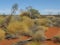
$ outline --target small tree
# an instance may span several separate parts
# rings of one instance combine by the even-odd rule
[[[41,17],[40,16],[40,12],[37,10],[31,7],[27,7],[26,10],[21,13],[21,15],[26,16],[27,16],[33,19]]]
[[[30,17],[34,19],[34,18],[38,18],[40,16],[40,12],[37,10],[31,7],[28,7],[27,10],[30,14]]]
[[[18,4],[14,4],[12,7],[11,12],[12,10],[11,15],[15,14],[18,9]]]

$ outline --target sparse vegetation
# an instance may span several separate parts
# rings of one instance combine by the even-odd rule
[[[59,17],[53,16],[42,16],[39,12],[39,11],[33,8],[27,8],[27,10],[22,12],[20,12],[22,13],[18,15],[14,15],[16,12],[18,8],[18,6],[16,3],[14,6],[13,4],[11,15],[5,16],[1,15],[3,16],[0,16],[0,40],[8,39],[11,38],[11,39],[14,38],[20,38],[20,36],[25,36],[32,37],[30,38],[34,41],[31,42],[31,45],[40,45],[39,41],[40,42],[41,42],[45,41],[47,37],[46,37],[44,33],[48,30],[48,27],[58,27],[56,26],[60,27],[59,23],[60,23],[59,19],[60,21],[60,18]],[[58,38],[54,38],[54,40],[56,39]],[[30,45],[29,43],[28,45]],[[60,41],[60,38],[59,39]],[[27,42],[28,42],[28,41],[27,40]]]

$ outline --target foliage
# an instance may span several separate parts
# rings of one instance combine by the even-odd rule
[[[22,12],[21,15],[21,16],[24,15],[30,17],[31,19],[35,19],[40,17],[40,12],[37,10],[31,7],[28,7],[27,10]]]
[[[30,16],[29,12],[25,11],[23,13],[22,11],[20,15],[21,17],[24,16],[30,17]]]
[[[47,31],[48,28],[43,26],[39,26],[38,28],[37,26],[37,30],[32,32],[34,32],[32,35],[33,40],[40,41],[44,41],[46,38],[44,34],[46,30]]]
[[[36,19],[34,20],[36,25],[41,26],[49,26],[47,25],[50,21],[46,18],[39,18],[41,19]]]
[[[3,31],[0,27],[0,40],[4,40],[5,38],[5,31]]]
[[[0,16],[0,24],[2,24],[5,18],[2,16]]]
[[[32,31],[30,30],[34,26],[34,23],[32,19],[25,16],[21,17],[21,20],[20,21],[12,21],[12,22],[10,22],[9,26],[7,28],[8,30],[7,30],[10,34],[18,34],[19,36],[20,34],[24,34],[25,35],[26,34],[26,35],[30,35],[30,34]],[[21,20],[22,20],[22,21]]]
[[[57,26],[59,27],[60,25],[60,18],[53,16],[48,16],[40,15],[40,12],[37,10],[31,7],[29,7],[24,11],[23,9],[23,13],[22,11],[17,17],[16,12],[18,9],[18,4],[14,4],[12,7],[11,11],[11,15],[9,17],[9,15],[5,17],[1,16],[0,17],[0,25],[3,25],[2,27],[0,26],[0,40],[8,39],[6,38],[12,39],[17,37],[20,38],[20,36],[26,36],[31,37],[32,41],[30,40],[32,42],[27,41],[23,41],[24,44],[27,44],[24,42],[30,42],[26,45],[41,45],[41,42],[45,41],[46,39],[45,33],[48,29],[48,27]],[[52,40],[60,43],[60,34],[55,36],[52,38]],[[6,29],[1,28],[4,27],[5,26]],[[21,43],[19,42],[18,42],[18,45]],[[49,40],[49,39],[48,38],[48,40]]]
[[[10,23],[8,27],[6,28],[8,28],[8,32],[13,33],[19,33],[17,32],[21,33],[29,31],[28,30],[27,26],[26,25],[21,23],[17,21],[15,22]]]
[[[14,15],[18,9],[18,4],[14,4],[12,7],[11,11],[11,15]]]
[[[23,16],[22,19],[22,23],[25,23],[28,27],[32,27],[34,24],[34,23],[32,19],[26,16]]]

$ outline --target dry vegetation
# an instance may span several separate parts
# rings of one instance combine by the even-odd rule
[[[27,36],[31,37],[31,41],[32,39],[33,41],[31,45],[40,45],[41,44],[37,42],[44,42],[42,41],[46,40],[47,37],[43,34],[48,30],[48,27],[60,27],[60,23],[59,25],[60,21],[59,15],[58,17],[54,16],[42,16],[39,12],[38,10],[31,8],[29,8],[25,11],[21,12],[21,14],[17,15],[14,16],[14,12],[15,13],[14,11],[16,11],[17,9],[16,7],[16,10],[15,9],[15,8],[12,9],[14,9],[12,12],[11,15],[5,16],[1,15],[3,16],[0,16],[0,40],[8,39],[19,38],[21,36]],[[29,42],[28,40],[27,42]],[[28,45],[30,45],[29,43]],[[59,38],[60,40],[60,37]],[[18,42],[17,41],[17,43],[18,43]],[[35,43],[36,43],[37,44],[35,44]]]

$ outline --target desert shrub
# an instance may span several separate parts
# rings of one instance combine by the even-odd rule
[[[0,16],[0,24],[2,24],[4,20],[4,17],[2,16]]]
[[[34,31],[33,29],[31,35],[34,41],[43,41],[47,38],[46,37],[44,34],[48,29],[48,27],[40,26],[36,27],[35,29]]]
[[[31,19],[35,19],[40,17],[40,12],[37,10],[31,7],[27,7],[26,9],[28,10],[22,11],[20,15],[23,16],[27,16],[31,18]]]
[[[35,21],[36,25],[44,25],[44,27],[46,23],[47,25],[48,20],[46,18],[42,18],[40,19],[36,19]]]
[[[10,23],[7,28],[8,30],[7,31],[12,34],[16,34],[14,35],[19,34],[20,35],[21,34],[25,34],[23,35],[27,34],[26,35],[31,33],[30,28],[32,28],[34,24],[33,20],[31,18],[24,16],[20,18],[22,19],[18,21],[14,21],[10,22]],[[13,20],[14,20],[14,19],[13,18]]]
[[[21,22],[25,23],[28,27],[32,27],[34,24],[33,20],[30,18],[26,16],[25,16],[21,17],[22,22],[21,20]]]
[[[5,38],[5,31],[1,29],[0,30],[0,40],[4,40]]]
[[[28,29],[26,25],[17,21],[16,22],[10,23],[8,27],[8,32],[12,33],[13,34],[26,32],[28,31]]]
[[[30,13],[28,12],[22,12],[20,15],[21,17],[24,16],[30,17]]]

